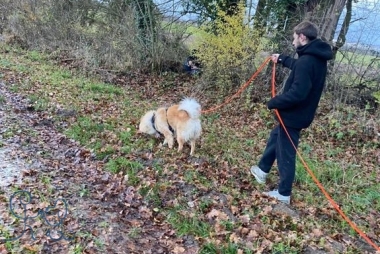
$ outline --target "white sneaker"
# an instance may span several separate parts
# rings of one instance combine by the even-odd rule
[[[277,200],[286,204],[290,204],[290,196],[284,196],[280,194],[279,194],[278,190],[272,190],[274,191],[264,192],[263,194],[268,196],[271,197],[276,198]]]
[[[268,173],[263,172],[258,166],[252,166],[250,169],[251,174],[255,177],[256,181],[260,184],[264,184],[266,180],[266,178],[268,174]]]

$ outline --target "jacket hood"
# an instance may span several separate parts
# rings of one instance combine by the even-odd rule
[[[333,56],[332,50],[330,45],[320,39],[315,39],[305,45],[298,47],[296,50],[299,56],[304,55],[311,55],[315,56],[324,60],[331,60]]]

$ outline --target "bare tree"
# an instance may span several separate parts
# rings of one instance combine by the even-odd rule
[[[311,20],[313,22],[319,25],[321,37],[327,41],[331,42],[334,36],[338,23],[340,17],[346,4],[346,0],[311,0],[306,3],[305,8],[306,13],[305,14],[305,19]]]
[[[269,16],[270,10],[269,6],[267,4],[267,0],[258,0],[257,6],[256,7],[256,11],[254,17],[254,29],[258,31],[259,33],[259,35],[263,35],[265,30],[267,29],[267,25]]]
[[[334,60],[336,57],[337,51],[345,44],[346,40],[346,36],[348,32],[348,31],[352,16],[352,0],[347,0],[346,7],[346,12],[344,20],[335,44],[333,47]]]

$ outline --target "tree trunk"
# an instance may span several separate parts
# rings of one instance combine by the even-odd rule
[[[225,9],[226,7],[226,13],[228,16],[232,16],[237,14],[238,5],[240,1],[241,0],[227,0],[225,4],[226,5]]]
[[[321,37],[330,42],[333,40],[337,25],[341,14],[343,10],[346,3],[346,0],[336,0],[333,6],[330,7],[326,12],[325,18],[325,22],[322,23],[321,30]]]
[[[335,60],[337,52],[345,43],[346,41],[346,36],[348,31],[352,16],[352,0],[347,0],[346,9],[346,15],[340,31],[336,42],[334,46],[333,47],[333,59]]]
[[[256,11],[255,13],[253,26],[255,31],[256,31],[260,34],[258,35],[261,36],[263,35],[265,30],[266,30],[267,24],[267,19],[269,15],[269,8],[267,5],[267,0],[259,0],[257,4]]]
[[[305,18],[315,23],[319,26],[320,32],[321,37],[326,41],[331,42],[333,39],[339,19],[342,12],[346,3],[346,0],[311,0],[306,3],[305,7],[306,13]]]
[[[141,44],[146,51],[141,53],[141,59],[145,59],[154,55],[154,51],[157,40],[157,32],[156,25],[155,9],[154,4],[152,0],[135,0],[133,3],[136,15],[137,26],[138,30],[138,39]]]

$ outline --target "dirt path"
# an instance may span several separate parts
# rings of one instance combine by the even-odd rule
[[[0,93],[2,100],[0,108],[0,220],[4,226],[0,228],[0,241],[21,235],[22,229],[21,221],[15,222],[10,213],[9,204],[10,196],[17,190],[24,190],[29,192],[33,195],[34,203],[27,206],[27,213],[35,214],[61,198],[67,202],[69,212],[63,221],[61,229],[65,236],[73,239],[68,241],[64,239],[55,242],[50,238],[42,234],[50,228],[40,220],[31,220],[29,224],[39,237],[34,240],[28,232],[18,242],[14,241],[0,244],[0,253],[7,253],[6,246],[11,246],[12,251],[22,253],[28,250],[32,253],[187,253],[197,253],[198,245],[194,239],[184,239],[176,237],[174,232],[166,222],[162,214],[154,212],[133,187],[125,184],[123,175],[113,175],[104,171],[103,163],[94,159],[91,151],[87,150],[57,131],[57,126],[64,129],[63,123],[56,123],[45,115],[35,112],[27,100],[7,90],[5,83],[0,81]],[[11,233],[7,237],[4,232]]]

